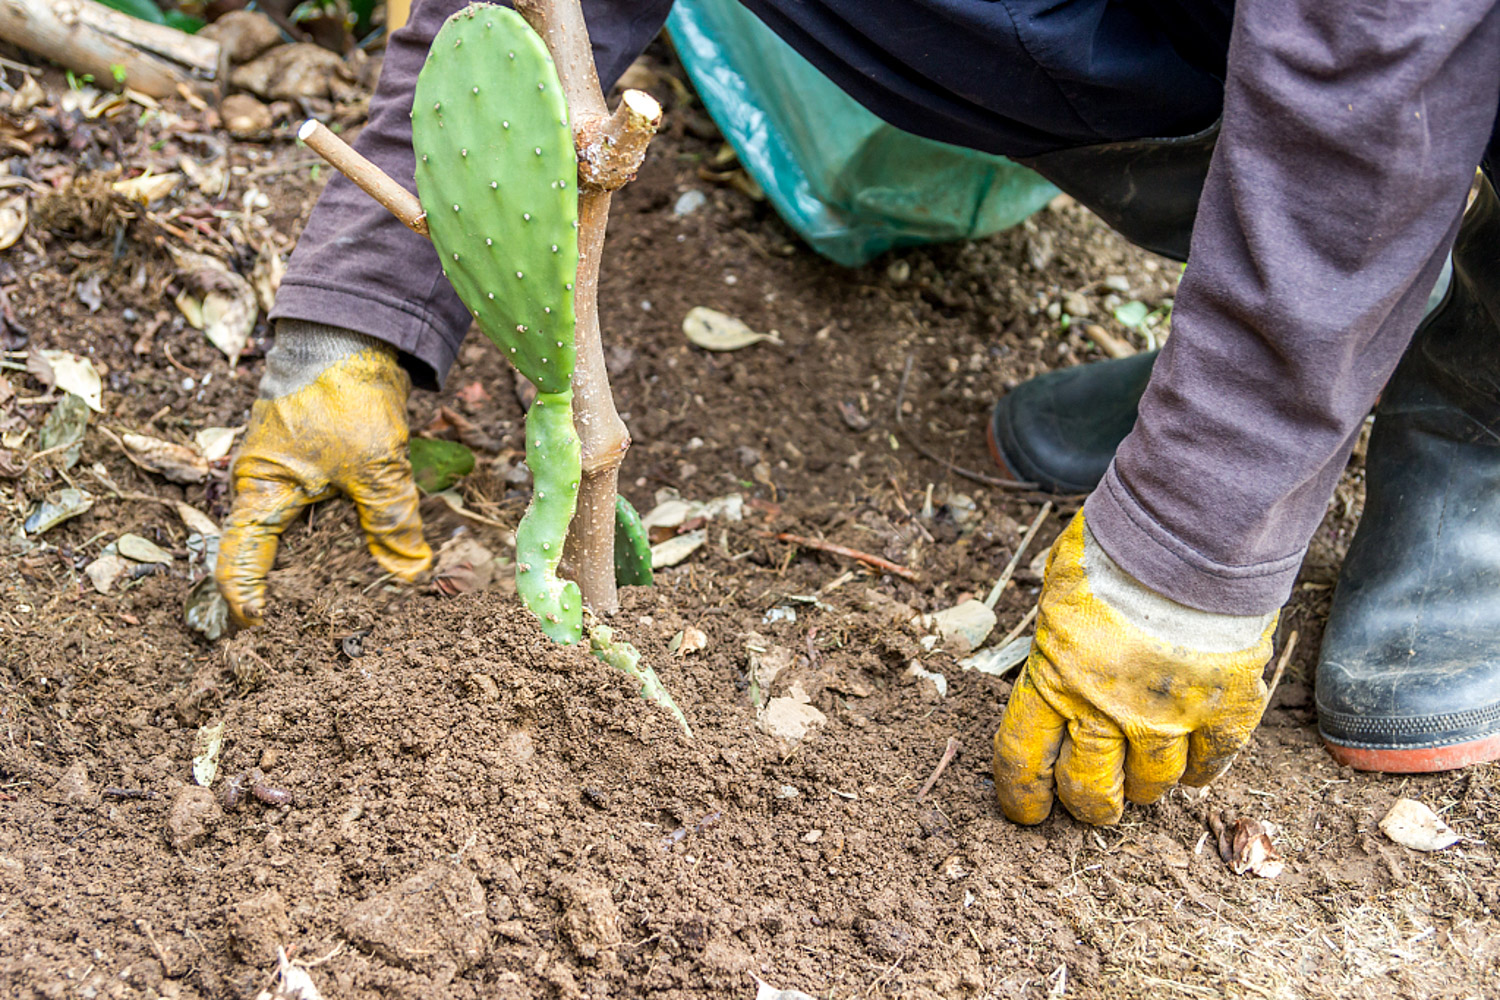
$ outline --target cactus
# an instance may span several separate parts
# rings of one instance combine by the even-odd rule
[[[418,191],[445,274],[484,332],[540,391],[526,419],[526,454],[534,479],[533,499],[517,530],[517,589],[550,638],[566,644],[581,641],[583,603],[577,584],[559,578],[557,571],[576,506],[581,471],[579,438],[574,427],[571,384],[575,363],[574,285],[578,271],[577,163],[564,95],[551,55],[538,35],[511,9],[476,3],[449,18],[435,39],[416,86],[411,119]]]
[[[594,625],[589,632],[591,650],[596,657],[611,666],[625,673],[640,684],[639,696],[667,710],[681,726],[685,735],[691,738],[692,732],[686,718],[651,666],[641,666],[641,653],[629,642],[614,640],[612,629],[604,625]]]
[[[625,497],[617,494],[616,499],[614,558],[616,582],[621,586],[653,586],[654,578],[649,539],[638,513]]]
[[[565,100],[553,61],[541,39],[515,11],[489,4],[473,4],[449,18],[436,37],[417,83],[412,111],[413,146],[417,152],[416,181],[430,234],[449,280],[483,331],[542,393],[562,393],[570,387],[575,361],[573,292],[579,264],[577,163]]]

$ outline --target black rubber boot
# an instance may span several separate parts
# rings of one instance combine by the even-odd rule
[[[1040,375],[999,399],[992,413],[988,437],[993,457],[1013,478],[1036,483],[1043,490],[1061,493],[1088,493],[1098,484],[1118,447],[1134,425],[1138,405],[1156,355],[1155,351],[1123,359],[1103,361]],[[1219,128],[1215,127],[1186,138],[1121,142],[1059,151],[1019,161],[1053,182],[1137,245],[1180,261],[1186,259],[1196,209]]]
[[[1054,371],[1029,380],[999,399],[992,412],[988,436],[992,457],[1013,479],[1037,484],[1044,491],[1065,494],[1090,492],[1100,481],[1120,444],[1136,422],[1138,403],[1149,379],[1157,351],[1097,362]]]
[[[1344,563],[1325,634],[1316,680],[1320,732],[1334,758],[1357,769],[1400,773],[1437,771],[1500,758],[1500,202],[1487,179],[1467,214],[1453,251],[1453,276],[1447,296],[1422,324],[1378,405],[1366,461],[1367,497],[1364,512]]]

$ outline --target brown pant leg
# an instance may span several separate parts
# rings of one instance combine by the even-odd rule
[[[452,365],[472,317],[442,275],[436,254],[428,240],[417,236],[341,175],[334,175],[324,189],[294,251],[270,318],[297,319],[346,328],[386,341],[401,351],[418,387],[437,388]],[[354,146],[404,186],[415,191],[409,115],[413,91],[430,43],[448,16],[467,5],[463,0],[416,0],[409,24],[392,34],[368,121]],[[607,90],[660,30],[672,0],[582,0],[601,81]]]

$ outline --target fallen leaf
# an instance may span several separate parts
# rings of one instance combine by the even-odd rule
[[[767,340],[780,345],[780,339],[776,335],[756,332],[740,320],[713,309],[700,306],[690,309],[683,321],[682,327],[685,334],[692,343],[705,349],[720,352],[737,350]]]
[[[757,992],[755,1000],[816,1000],[812,996],[797,990],[788,989],[784,990],[776,988],[752,975],[757,984]]]
[[[103,306],[102,286],[102,272],[95,272],[78,281],[75,287],[75,293],[80,303],[84,305],[91,314],[98,311]]]
[[[88,564],[84,569],[84,573],[98,593],[107,594],[122,575],[130,570],[130,563],[123,557],[113,552],[99,557]]]
[[[225,722],[221,721],[214,725],[206,725],[199,728],[195,736],[194,755],[192,763],[194,779],[198,785],[206,787],[211,785],[217,773],[219,755],[223,745]]]
[[[94,499],[88,492],[77,488],[69,487],[48,495],[40,501],[37,507],[24,523],[23,527],[26,533],[32,535],[40,535],[66,520],[81,515],[92,507]]]
[[[194,435],[194,440],[203,458],[210,463],[216,462],[228,455],[233,446],[235,438],[245,428],[206,427],[200,430]]]
[[[13,452],[5,449],[0,449],[0,478],[16,478],[23,474],[26,468],[26,464],[16,459]]]
[[[220,593],[212,576],[205,576],[197,582],[189,592],[184,608],[184,620],[189,627],[211,641],[216,640],[224,634],[228,627],[228,605]]]
[[[11,96],[9,109],[13,114],[22,115],[43,103],[46,99],[45,92],[38,82],[29,74],[24,74],[22,83]]]
[[[28,199],[26,194],[20,193],[0,199],[0,250],[6,249],[14,245],[23,234],[29,221]]]
[[[679,565],[707,542],[707,531],[702,529],[678,535],[651,547],[652,565],[653,570]]]
[[[1412,849],[1427,852],[1442,850],[1458,842],[1461,838],[1426,805],[1411,799],[1403,798],[1397,800],[1379,824],[1381,831],[1394,842]]]
[[[1019,636],[1003,646],[984,649],[960,661],[963,670],[974,670],[996,677],[1003,676],[1016,666],[1026,660],[1032,645],[1033,635]]]
[[[220,535],[220,527],[207,515],[187,504],[179,501],[175,505],[176,510],[183,522],[190,530],[206,537]]]
[[[115,547],[118,553],[128,559],[142,563],[170,564],[173,560],[173,556],[149,540],[137,534],[127,533],[122,535],[116,540]]]
[[[475,459],[472,451],[464,445],[454,442],[414,437],[409,440],[409,456],[416,485],[425,493],[437,493],[443,491],[474,469]]]
[[[202,482],[209,474],[208,462],[196,451],[185,446],[144,435],[126,433],[121,436],[128,458],[141,468],[161,475],[173,482],[187,484]]]
[[[695,652],[705,649],[709,643],[706,633],[695,627],[689,626],[674,636],[669,645],[669,651],[679,657],[685,657]]]
[[[274,304],[275,297],[282,279],[286,272],[286,264],[279,253],[268,243],[261,246],[251,272],[250,280],[262,309],[269,312]]]
[[[436,591],[447,596],[484,590],[493,582],[497,570],[495,554],[466,532],[450,539],[440,548],[436,558],[433,586]]]
[[[209,341],[229,358],[231,365],[236,364],[253,330],[258,313],[257,294],[248,281],[210,255],[174,250],[172,252],[186,287],[174,300],[191,326],[203,331]]]
[[[1243,817],[1237,818],[1228,813],[1211,814],[1209,818],[1210,826],[1216,837],[1220,856],[1235,874],[1250,873],[1263,878],[1275,878],[1284,871],[1285,863],[1273,846],[1273,839],[1277,831],[1276,824]]]
[[[83,398],[69,392],[50,411],[38,435],[38,449],[44,452],[62,451],[58,456],[62,468],[69,469],[75,466],[81,456],[82,444],[89,418],[89,409]]]
[[[102,412],[102,383],[98,372],[89,360],[63,350],[44,350],[39,353],[49,366],[52,377],[50,384],[66,393],[71,393],[82,398],[89,408],[97,412]]]
[[[226,190],[227,175],[221,161],[201,163],[191,157],[185,155],[179,158],[178,167],[197,188],[203,194],[211,198],[221,198]]]
[[[1118,322],[1127,327],[1132,328],[1140,327],[1150,313],[1149,307],[1144,303],[1138,300],[1131,300],[1117,307],[1114,311],[1114,316]]]
[[[800,687],[794,684],[792,694],[788,696],[771,698],[757,718],[757,727],[765,734],[789,743],[795,743],[826,722],[825,714],[809,704],[807,695],[801,691]]]
[[[111,186],[113,192],[130,201],[146,206],[170,194],[183,178],[183,174],[175,172],[156,174],[148,172],[135,178],[114,182]]]

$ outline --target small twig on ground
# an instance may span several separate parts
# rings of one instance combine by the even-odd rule
[[[1031,624],[1038,614],[1039,605],[1033,605],[1020,622],[1002,638],[995,648],[1002,648],[1020,636],[1027,626]]]
[[[1009,582],[1018,566],[1019,562],[1034,539],[1041,526],[1054,508],[1050,500],[1045,503],[1027,531],[1012,557],[988,595],[984,603],[988,608],[994,608],[1004,588]]]
[[[944,752],[933,773],[919,791],[916,797],[916,802],[922,802],[935,785],[941,775],[955,756],[960,746],[959,742],[955,738],[949,737]]]
[[[108,798],[131,799],[155,799],[159,797],[158,793],[152,790],[114,787],[107,787],[101,790],[101,796]]]
[[[1300,634],[1296,629],[1289,634],[1278,661],[1269,685],[1265,701],[1265,708],[1269,709],[1272,700],[1295,648]]]
[[[898,426],[902,424],[903,420],[902,408],[909,379],[913,368],[914,354],[909,354],[906,359],[902,376],[899,382],[898,389],[895,400],[894,421]]]
[[[924,457],[946,468],[955,474],[979,483],[997,488],[1033,490],[1039,485],[1032,482],[1006,479],[971,470],[942,457],[924,445],[905,426],[898,426],[899,435],[906,440],[907,444]]]
[[[815,643],[815,639],[819,630],[817,626],[812,626],[808,631],[806,638],[806,644],[809,661],[809,666],[816,669],[819,658]]]
[[[760,531],[760,535],[796,545],[850,558],[872,567],[914,582],[919,579],[919,575],[914,571],[872,554],[833,543],[795,534]]]

